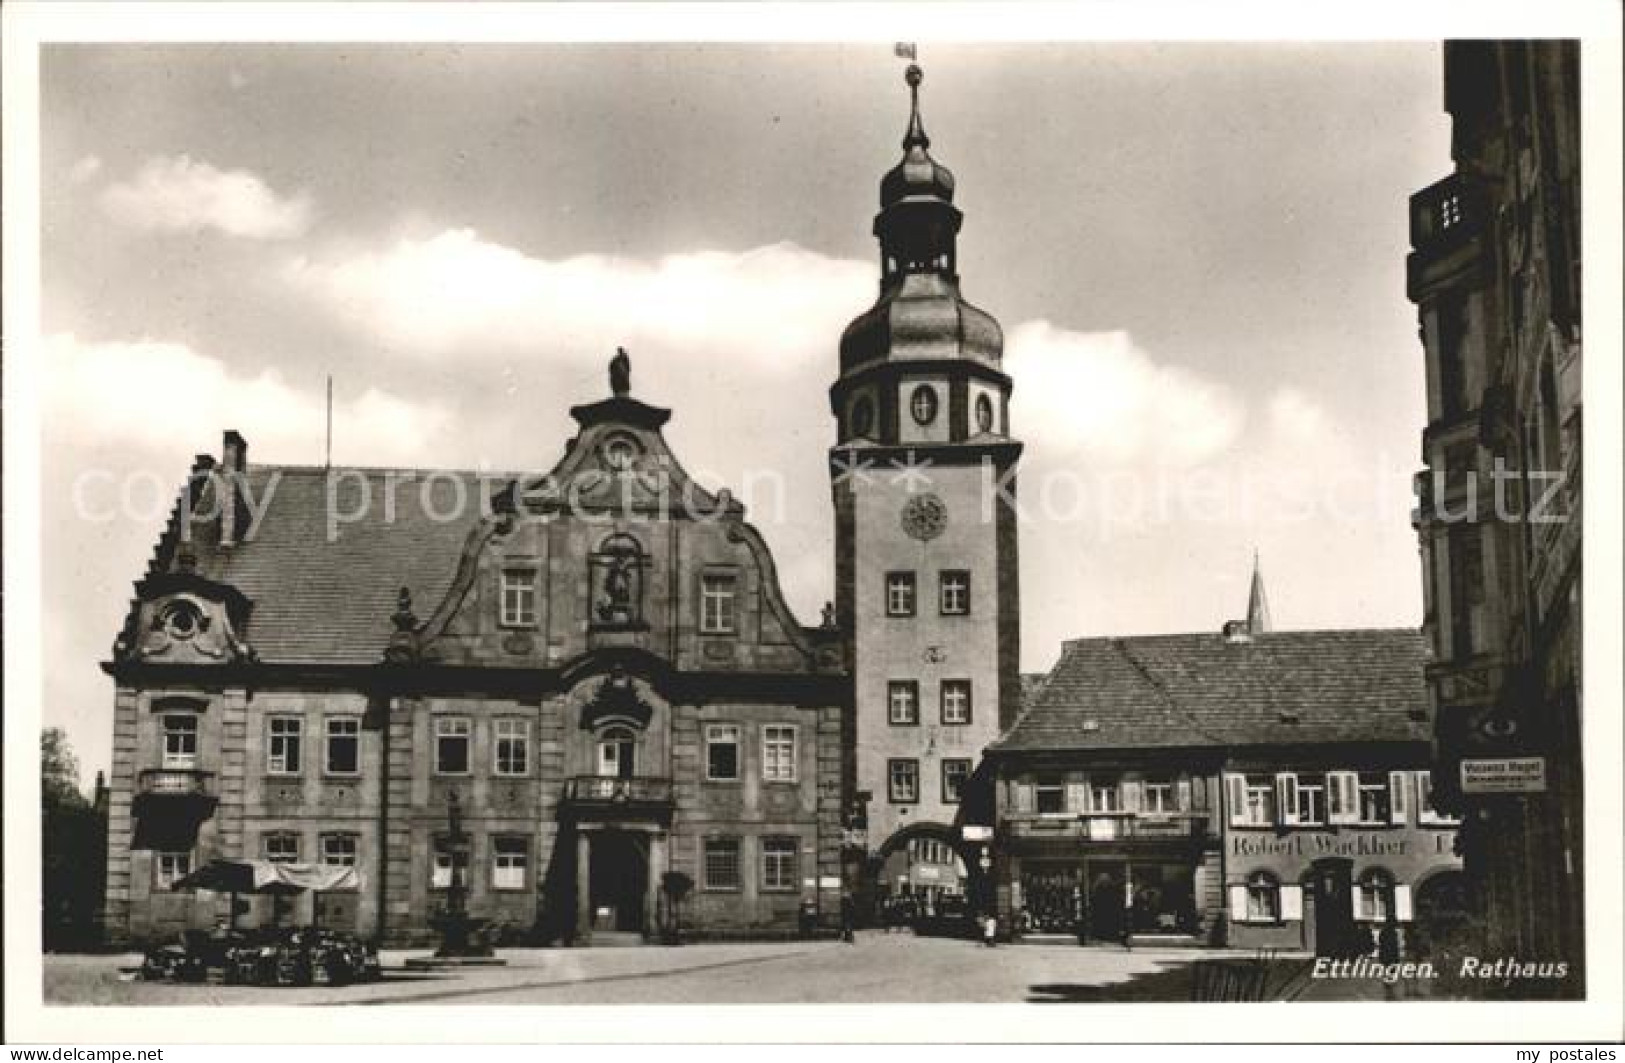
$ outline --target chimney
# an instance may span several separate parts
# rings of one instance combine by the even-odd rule
[[[246,473],[248,444],[242,435],[234,429],[224,431],[222,449],[222,465],[228,472]]]
[[[247,472],[247,441],[234,428],[224,431],[222,447],[222,459],[218,469],[217,488],[226,494],[219,500],[220,544],[226,547],[236,545],[239,531],[246,525],[246,514],[240,482]]]

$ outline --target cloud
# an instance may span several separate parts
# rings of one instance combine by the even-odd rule
[[[261,240],[278,240],[301,236],[309,228],[313,208],[309,196],[303,193],[288,197],[280,196],[256,175],[243,170],[224,171],[185,155],[150,158],[130,180],[113,184],[104,190],[99,200],[104,211],[115,220],[139,229],[161,231],[191,231],[210,227],[231,236]]]
[[[1231,387],[1178,367],[1160,364],[1139,348],[1125,331],[1074,333],[1041,320],[1025,323],[1009,332],[1005,366],[1017,382],[1012,401],[1012,419],[1019,433],[1023,425],[1042,426],[1045,448],[1094,462],[1188,466],[1216,456],[1236,441],[1246,424],[1245,400]]]
[[[873,269],[868,264],[829,258],[785,242],[741,252],[700,251],[645,260],[588,255],[555,260],[538,259],[484,239],[470,229],[452,229],[423,240],[403,239],[388,249],[346,257],[291,259],[283,273],[290,284],[321,302],[367,336],[393,349],[427,358],[455,352],[462,357],[501,356],[546,345],[555,350],[580,350],[597,358],[614,345],[651,343],[712,358],[718,349],[748,356],[766,368],[785,364],[785,354],[825,351],[846,321],[873,297]]]
[[[84,184],[96,176],[102,168],[103,162],[97,155],[88,155],[77,160],[69,170],[69,181],[74,185]]]
[[[130,342],[85,342],[70,334],[56,334],[46,339],[45,432],[52,444],[166,456],[183,464],[157,471],[180,476],[192,451],[225,428],[238,428],[256,451],[279,463],[319,462],[325,434],[325,395],[321,381],[305,389],[292,386],[271,369],[249,377],[235,372],[224,363],[178,343],[145,340]],[[345,449],[367,464],[432,462],[435,436],[450,431],[450,414],[440,404],[413,402],[370,387],[359,396],[335,404],[334,421],[343,425]],[[200,441],[182,436],[180,410],[203,411],[209,420],[209,437]]]

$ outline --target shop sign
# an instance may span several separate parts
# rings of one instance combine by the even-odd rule
[[[967,842],[987,842],[992,840],[993,834],[993,827],[982,825],[965,825],[961,827],[961,838]]]
[[[1520,793],[1545,793],[1545,757],[1522,757],[1524,758],[1466,759],[1461,761],[1461,778],[1462,792],[1469,794]]]
[[[842,882],[840,876],[822,876],[819,880],[820,889],[837,889],[841,888]]]

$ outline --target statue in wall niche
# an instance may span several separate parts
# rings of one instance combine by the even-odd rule
[[[630,373],[631,369],[629,356],[623,347],[617,347],[617,353],[611,360],[609,364],[609,372],[612,394],[617,397],[624,397],[630,394]]]
[[[608,561],[603,583],[604,592],[599,605],[599,619],[607,623],[628,623],[632,618],[631,558],[624,555],[616,555]]]

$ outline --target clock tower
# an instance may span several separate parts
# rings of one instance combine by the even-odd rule
[[[866,885],[885,895],[914,890],[886,861],[913,840],[928,836],[958,846],[963,794],[986,746],[1014,719],[1020,707],[1018,587],[1015,470],[1022,446],[1012,436],[1007,413],[1012,380],[1002,371],[1002,331],[994,318],[961,296],[955,243],[963,215],[954,205],[953,174],[932,158],[919,109],[920,68],[907,70],[912,106],[900,163],[883,177],[873,231],[879,244],[880,278],[878,301],[848,326],[840,341],[840,374],[829,391],[838,437],[829,454],[836,527],[837,616],[848,640],[854,685],[847,781],[855,823],[866,826]],[[979,850],[958,847],[968,865]]]

